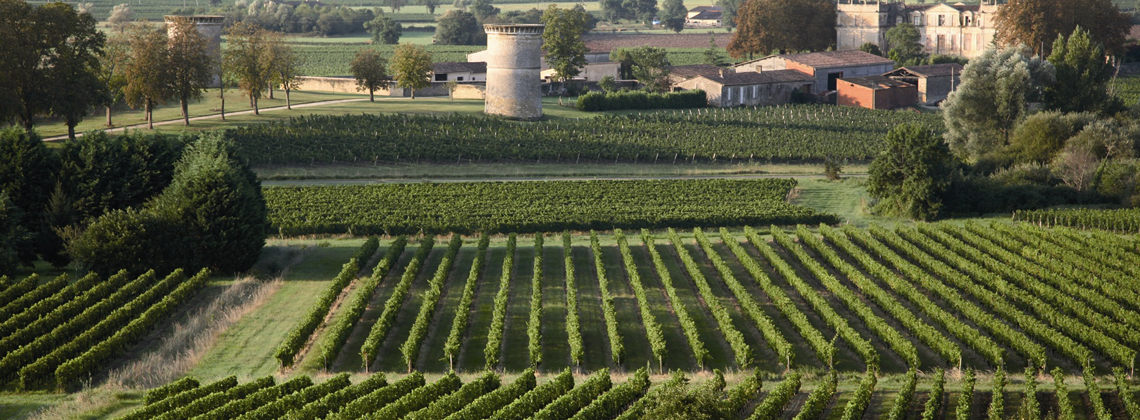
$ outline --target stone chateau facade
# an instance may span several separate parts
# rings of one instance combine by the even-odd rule
[[[875,43],[886,53],[885,33],[890,29],[904,22],[915,25],[922,37],[921,41],[927,53],[961,56],[971,58],[978,56],[992,44],[996,34],[995,21],[996,12],[1002,5],[988,4],[977,5],[951,4],[908,4],[892,2],[867,2],[863,4],[837,4],[837,50],[857,49],[866,42]],[[982,3],[993,3],[987,0]]]

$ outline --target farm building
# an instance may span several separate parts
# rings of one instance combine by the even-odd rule
[[[460,82],[485,82],[487,74],[487,62],[440,62],[432,64],[432,81],[439,82],[455,81]]]
[[[837,81],[837,105],[855,106],[872,109],[891,109],[915,105],[918,95],[917,86],[883,76],[868,76],[864,77],[843,78]]]
[[[903,67],[884,74],[884,76],[900,81],[916,85],[918,90],[918,100],[925,104],[933,105],[945,99],[960,83],[960,74],[964,66],[956,63]]]
[[[723,8],[720,6],[698,6],[688,11],[685,22],[685,26],[690,27],[719,27],[723,25]]]
[[[719,76],[721,72],[726,70],[731,71],[735,69],[721,67],[708,64],[696,64],[692,65],[668,66],[670,86],[674,86],[678,83],[699,76]]]
[[[793,54],[785,54],[773,55],[737,64],[735,67],[738,72],[764,72],[774,70],[795,70],[811,76],[814,81],[811,93],[818,93],[836,90],[837,79],[868,76],[877,76],[893,70],[895,64],[892,60],[858,50],[852,51],[834,51]]]
[[[792,90],[801,89],[812,83],[812,78],[800,72],[792,70],[779,70],[760,72],[736,72],[729,69],[722,69],[719,73],[710,75],[702,74],[674,84],[674,90],[687,90],[700,89],[705,91],[710,105],[718,107],[782,105],[791,102]]]

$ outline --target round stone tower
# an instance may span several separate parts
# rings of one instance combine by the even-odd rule
[[[485,24],[484,28],[487,35],[488,51],[485,113],[523,120],[537,120],[543,116],[540,85],[541,79],[541,56],[542,36],[545,25],[539,24],[502,25],[498,24]]]
[[[173,24],[175,19],[184,18],[192,21],[197,29],[207,41],[207,49],[208,53],[214,60],[215,69],[221,61],[221,41],[222,37],[224,16],[216,15],[180,16],[172,16],[168,15],[163,17],[167,25],[168,36],[174,36],[174,28]],[[218,75],[215,75],[211,87],[215,87],[220,86],[220,79]]]

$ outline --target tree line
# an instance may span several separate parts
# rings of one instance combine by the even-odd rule
[[[32,6],[23,0],[0,0],[0,26],[20,29],[13,31],[0,31],[0,123],[18,123],[30,131],[42,117],[62,118],[67,126],[69,138],[75,138],[74,127],[96,107],[106,108],[108,126],[112,126],[112,109],[121,104],[143,109],[149,126],[153,128],[153,107],[172,101],[179,102],[184,123],[189,124],[188,103],[193,100],[199,100],[208,87],[219,86],[224,120],[224,90],[234,85],[247,95],[256,113],[258,96],[267,92],[271,94],[275,85],[285,88],[287,102],[299,74],[300,58],[285,41],[283,35],[249,23],[237,23],[226,30],[229,47],[222,51],[199,31],[190,18],[174,17],[166,28],[143,23],[129,24],[109,37],[96,29],[94,17],[62,2]]]

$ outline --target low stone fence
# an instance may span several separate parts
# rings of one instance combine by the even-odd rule
[[[324,92],[347,93],[368,93],[357,89],[355,78],[346,76],[336,77],[321,77],[303,76],[298,78],[298,90]],[[453,96],[457,99],[485,99],[485,83],[462,83],[457,86]],[[433,82],[430,87],[415,91],[416,97],[447,97],[449,94],[446,82]],[[375,91],[376,96],[411,97],[411,90],[396,87],[392,86],[383,87]]]

